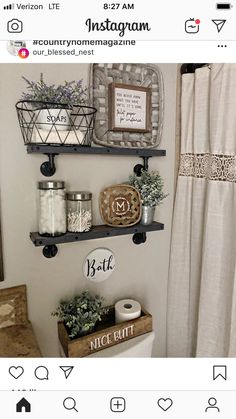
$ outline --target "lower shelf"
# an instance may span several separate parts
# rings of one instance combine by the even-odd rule
[[[57,251],[56,245],[59,244],[75,242],[86,240],[90,240],[102,238],[112,237],[126,235],[133,235],[133,242],[136,244],[140,244],[146,242],[146,233],[149,232],[161,230],[164,230],[164,224],[158,222],[154,222],[149,225],[145,225],[139,224],[129,227],[111,227],[106,225],[102,225],[94,226],[89,232],[81,233],[67,233],[63,235],[54,237],[50,237],[42,236],[37,232],[30,232],[30,238],[35,246],[44,246],[43,254],[47,257],[52,257],[56,255]]]

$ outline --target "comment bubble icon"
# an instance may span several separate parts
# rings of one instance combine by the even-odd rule
[[[35,376],[38,380],[48,380],[49,378],[49,370],[44,366],[38,366],[35,370],[34,372]]]

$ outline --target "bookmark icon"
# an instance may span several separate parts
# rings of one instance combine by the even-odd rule
[[[225,365],[214,365],[213,368],[213,380],[220,379],[227,380],[227,366]]]

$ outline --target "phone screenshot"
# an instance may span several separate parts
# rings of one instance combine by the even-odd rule
[[[170,2],[132,0],[112,2],[96,1],[35,0],[18,2],[6,0],[0,6],[0,339],[0,416],[5,419],[78,418],[128,419],[157,418],[193,419],[212,418],[235,419],[236,376],[236,69],[235,46],[236,2],[209,0]]]

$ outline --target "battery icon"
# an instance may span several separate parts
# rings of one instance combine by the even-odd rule
[[[225,3],[221,2],[223,3],[218,3],[216,4],[216,8],[219,10],[228,10],[232,8],[233,6],[233,5],[229,3]]]

